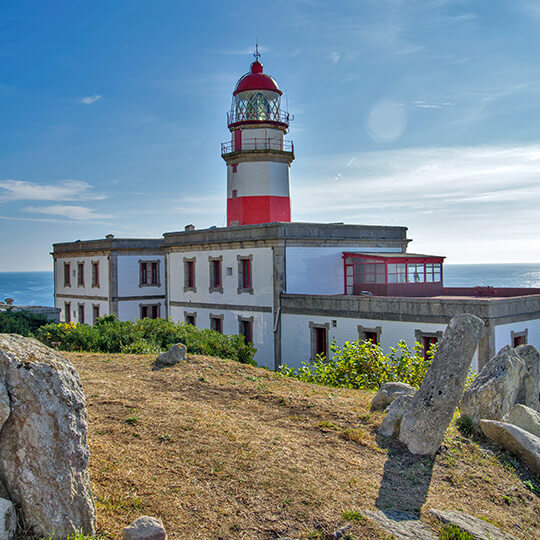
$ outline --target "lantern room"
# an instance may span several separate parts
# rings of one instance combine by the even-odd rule
[[[443,294],[443,265],[444,257],[418,254],[392,253],[360,253],[344,252],[343,256],[344,264],[344,283],[346,295],[363,295],[417,297],[437,296]]]

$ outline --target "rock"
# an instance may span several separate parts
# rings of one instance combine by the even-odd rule
[[[413,515],[402,511],[386,511],[376,510],[374,511],[366,510],[361,513],[369,519],[376,522],[381,528],[393,536],[396,540],[435,540],[439,538],[427,525],[423,523]]]
[[[0,498],[0,540],[11,540],[15,538],[17,520],[14,506],[12,502],[3,498]]]
[[[11,410],[9,397],[5,383],[0,378],[0,431],[8,418]]]
[[[0,473],[11,499],[17,506],[23,526],[32,528],[35,536],[63,538],[80,530],[87,535],[94,535],[96,515],[90,488],[88,469],[87,421],[84,394],[78,374],[72,365],[57,352],[34,340],[11,334],[0,334],[0,380],[4,381],[9,395],[11,412],[0,433]]]
[[[371,403],[371,411],[385,410],[399,395],[407,395],[412,396],[416,392],[415,388],[405,383],[397,382],[392,382],[383,384],[374,398]]]
[[[123,533],[123,540],[167,540],[167,535],[165,529],[161,520],[148,516],[142,516],[133,521],[129,526],[124,528]]]
[[[503,422],[485,419],[481,419],[479,425],[484,435],[497,444],[517,455],[535,474],[540,475],[540,438],[519,427]]]
[[[476,426],[481,418],[486,419],[501,420],[505,414],[509,412],[516,402],[522,379],[525,372],[525,363],[517,352],[509,346],[504,346],[484,367],[464,394],[460,407],[460,411],[463,416],[469,416]]]
[[[497,527],[481,519],[463,512],[457,511],[442,511],[435,509],[430,509],[430,513],[443,523],[453,525],[467,532],[476,539],[481,540],[518,540],[514,536],[504,533]]]
[[[406,445],[412,454],[434,455],[439,448],[445,433],[463,393],[465,382],[473,355],[484,330],[484,324],[481,319],[469,314],[460,314],[451,319],[445,331],[432,363],[428,370],[421,386],[414,396],[408,410],[403,416],[400,429],[399,440]]]
[[[389,406],[387,414],[383,420],[378,430],[378,435],[385,437],[397,437],[399,434],[400,426],[402,418],[406,411],[410,408],[413,397],[409,395],[400,395]]]
[[[503,422],[505,422],[519,427],[540,438],[540,413],[522,404],[516,404],[503,418]]]
[[[152,369],[157,370],[175,365],[182,361],[186,360],[187,349],[185,345],[181,343],[178,343],[165,352],[160,354],[154,363]]]
[[[525,363],[525,370],[515,403],[521,404],[540,412],[540,354],[534,346],[530,345],[521,345],[515,349],[516,352]]]

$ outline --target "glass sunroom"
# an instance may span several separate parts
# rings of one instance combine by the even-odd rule
[[[418,254],[394,253],[363,253],[343,252],[344,266],[344,286],[346,295],[355,295],[370,294],[378,296],[392,296],[421,297],[443,295],[443,265],[444,257]]]

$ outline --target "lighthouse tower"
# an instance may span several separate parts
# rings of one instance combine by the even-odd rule
[[[263,66],[259,60],[260,56],[256,48],[255,60],[251,65],[250,71],[240,78],[233,93],[231,110],[227,113],[228,126],[231,133],[231,141],[222,144],[222,156],[227,164],[227,225],[229,226],[291,221],[289,183],[289,168],[294,158],[293,142],[283,140],[289,126],[289,114],[281,108],[281,100],[282,92],[273,78],[263,72]]]

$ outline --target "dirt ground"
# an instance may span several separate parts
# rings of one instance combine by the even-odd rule
[[[362,509],[398,509],[420,514],[423,520],[437,528],[428,508],[462,510],[478,516],[523,539],[540,538],[540,483],[510,455],[498,451],[484,442],[464,439],[452,425],[435,460],[413,456],[394,443],[390,448],[376,438],[376,431],[384,415],[368,412],[372,392],[331,388],[303,383],[263,370],[229,361],[197,356],[173,368],[151,371],[153,357],[130,355],[67,354],[80,373],[86,394],[89,418],[90,472],[97,509],[99,534],[106,538],[121,538],[123,527],[142,514],[161,517],[171,539],[231,539],[322,538],[351,521],[350,537],[361,539],[383,539],[387,536],[359,514]]]

